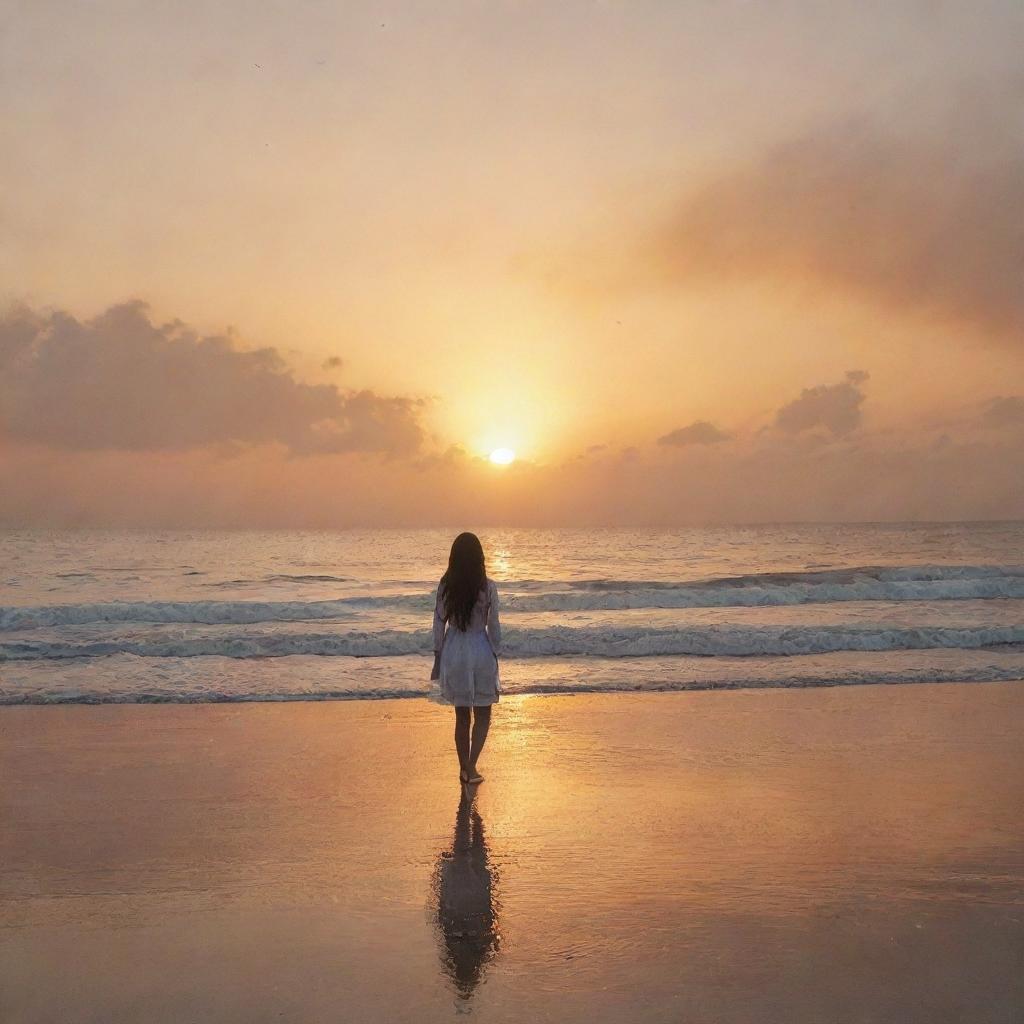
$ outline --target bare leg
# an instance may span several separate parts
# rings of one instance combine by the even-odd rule
[[[470,750],[470,733],[471,709],[467,707],[455,707],[455,744],[461,770],[466,770],[469,764]]]
[[[491,705],[473,708],[473,722],[469,760],[467,767],[471,774],[475,772],[478,759],[484,746],[489,729],[491,717]]]

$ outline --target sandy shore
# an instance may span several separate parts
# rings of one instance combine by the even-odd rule
[[[467,1011],[484,1021],[1020,1022],[1024,1007],[1024,683],[524,698],[502,701],[482,768],[487,778],[471,806],[463,805],[450,750],[450,713],[418,700],[275,705],[17,707],[0,709],[3,832],[0,841],[0,1020],[20,1022],[283,1021],[442,1021]]]

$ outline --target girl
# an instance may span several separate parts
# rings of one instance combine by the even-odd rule
[[[439,583],[433,622],[434,664],[430,679],[440,681],[440,701],[455,707],[455,744],[460,766],[460,781],[474,785],[484,780],[477,770],[477,763],[489,730],[492,705],[499,700],[499,677],[497,655],[501,637],[496,586],[486,577],[484,554],[479,539],[468,531],[457,536],[452,546],[447,570]]]

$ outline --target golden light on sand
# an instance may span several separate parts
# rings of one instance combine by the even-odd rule
[[[513,462],[515,458],[515,452],[507,448],[498,448],[490,452],[489,458],[491,462],[497,465],[507,465]]]

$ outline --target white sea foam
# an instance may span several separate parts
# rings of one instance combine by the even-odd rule
[[[43,606],[17,606],[0,608],[0,631],[30,630],[46,627],[83,625],[97,623],[116,623],[244,624],[279,621],[331,620],[349,618],[359,613],[351,600],[341,599],[332,601],[310,602],[289,601],[277,602],[255,601],[191,601],[113,602]]]
[[[763,607],[874,601],[931,601],[1024,599],[1024,566],[965,565],[874,567],[789,573],[766,573],[690,582],[591,580],[541,583],[537,581],[509,582],[501,586],[503,608],[521,613],[719,607]],[[364,612],[421,611],[429,614],[434,599],[426,582],[421,592],[347,597],[318,601],[120,601],[42,606],[0,606],[0,631],[29,630],[48,627],[120,622],[202,624],[241,624],[354,619]]]
[[[560,656],[643,657],[672,655],[719,656],[789,656],[840,651],[884,651],[944,648],[978,649],[983,647],[1024,644],[1024,626],[891,628],[879,626],[742,626],[725,624],[665,628],[608,624],[583,627],[557,626],[528,629],[506,629],[502,654],[519,658]],[[277,633],[264,631],[207,634],[195,633],[136,635],[99,640],[15,639],[0,643],[0,661],[65,659],[129,654],[144,658],[221,656],[233,658],[265,658],[305,655],[366,658],[405,656],[428,653],[431,639],[427,630],[406,631]]]
[[[426,696],[428,660],[404,657],[377,659],[294,657],[269,660],[242,660],[213,656],[204,659],[200,670],[193,659],[160,658],[151,660],[124,655],[50,662],[8,662],[0,671],[0,704],[111,703],[190,703],[403,698]],[[506,696],[520,693],[555,694],[824,687],[864,684],[899,684],[941,682],[992,682],[1024,679],[1024,651],[1006,648],[997,650],[942,650],[889,652],[881,659],[872,653],[846,652],[785,658],[679,657],[566,659],[542,658],[507,662],[503,668],[502,688]]]

